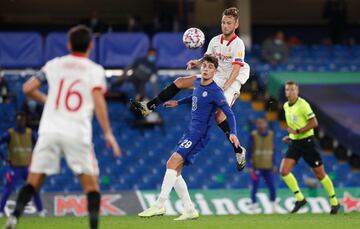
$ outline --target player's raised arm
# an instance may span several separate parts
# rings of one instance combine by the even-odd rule
[[[189,96],[188,96],[179,100],[175,101],[177,100],[171,100],[164,103],[164,106],[167,107],[176,107],[176,106],[184,104],[188,104],[192,102],[192,95],[191,95]]]
[[[121,150],[113,134],[111,129],[110,124],[107,113],[107,107],[103,93],[100,89],[94,89],[92,92],[92,97],[93,95],[95,113],[98,121],[103,131],[106,144],[106,145],[112,149],[115,156],[121,156]]]
[[[187,65],[187,69],[185,70],[189,70],[195,67],[197,67],[201,64],[201,60],[203,59],[199,58],[201,59],[196,59],[188,61],[186,65]]]

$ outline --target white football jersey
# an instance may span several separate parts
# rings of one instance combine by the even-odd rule
[[[214,56],[218,59],[219,65],[218,70],[214,78],[215,81],[221,88],[225,82],[230,76],[232,69],[232,64],[237,64],[248,67],[248,65],[244,62],[245,54],[245,47],[243,42],[236,34],[228,41],[224,40],[222,34],[213,37],[210,42],[207,49],[206,53]],[[246,76],[246,74],[240,74],[236,79],[240,84],[244,84],[247,80],[249,76]]]
[[[84,57],[71,54],[66,56],[56,58],[49,61],[42,69],[48,85],[48,92],[47,97],[40,123],[39,134],[59,134],[75,138],[82,142],[90,143],[92,139],[92,120],[94,108],[94,104],[92,94],[92,90],[101,90],[105,94],[106,86],[105,73],[103,67]]]

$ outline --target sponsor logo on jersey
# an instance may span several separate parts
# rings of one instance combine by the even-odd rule
[[[290,115],[290,118],[292,122],[296,122],[297,120],[297,116],[295,115]]]
[[[219,59],[221,61],[228,62],[232,60],[232,56],[222,55],[224,54],[219,53],[215,53],[215,57]]]

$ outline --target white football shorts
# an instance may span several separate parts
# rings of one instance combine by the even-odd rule
[[[33,152],[32,159],[30,167],[30,172],[35,173],[39,173],[49,175],[58,174],[60,171],[60,160],[63,155],[68,165],[73,172],[77,175],[83,174],[90,175],[99,175],[99,170],[98,163],[91,143],[82,143],[77,139],[66,137],[62,135],[52,134],[46,134],[40,135],[36,144]]]
[[[250,66],[246,63],[244,63],[244,66],[240,68],[240,71],[238,76],[229,88],[225,91],[224,92],[225,97],[229,105],[231,106],[233,105],[240,94],[240,90],[242,85],[245,84],[249,77],[250,73]],[[214,80],[218,86],[222,88],[224,85],[227,79],[226,77],[229,77],[227,74],[225,78],[220,75],[221,73],[219,75],[215,75]]]

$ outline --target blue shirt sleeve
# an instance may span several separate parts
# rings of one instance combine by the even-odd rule
[[[10,141],[10,136],[9,131],[6,131],[0,138],[0,144],[9,143]]]
[[[188,96],[179,100],[178,101],[178,105],[187,104],[192,103],[192,95]]]
[[[229,123],[230,129],[231,134],[233,134],[237,135],[236,124],[236,122],[234,114],[227,102],[224,95],[220,90],[219,92],[215,97],[215,102],[216,106],[222,110],[226,116]]]

